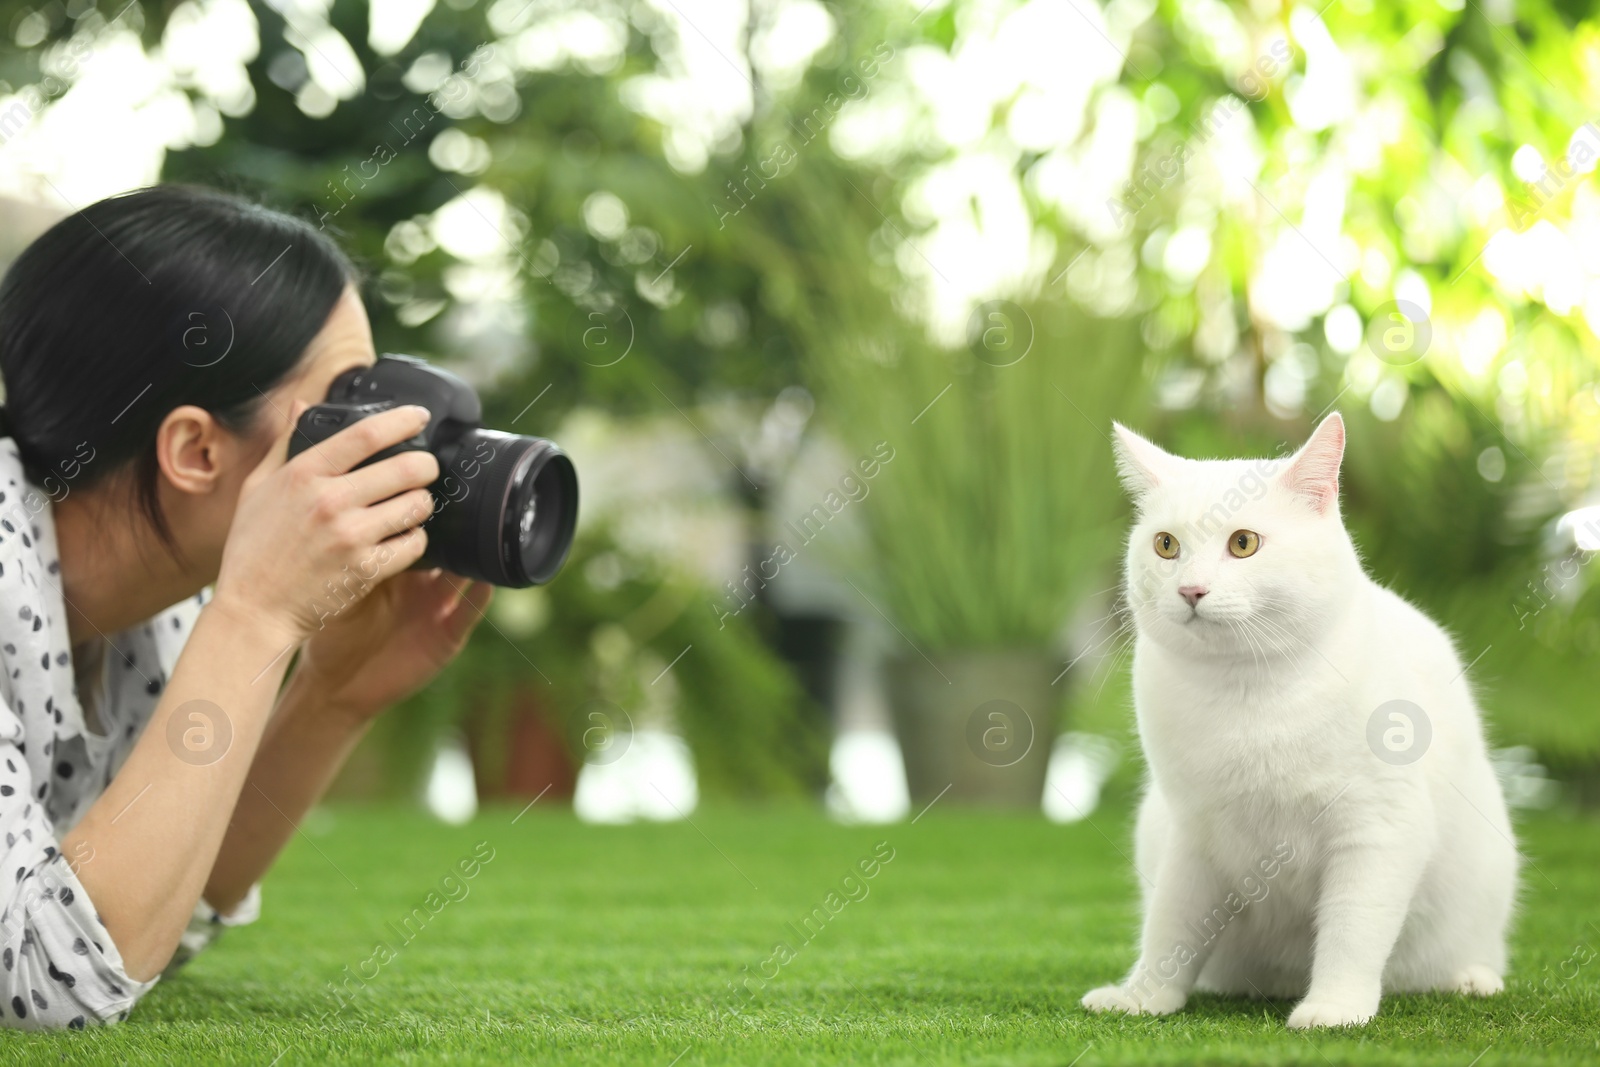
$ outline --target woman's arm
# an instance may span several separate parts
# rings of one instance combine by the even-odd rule
[[[60,839],[66,855],[93,855],[76,873],[120,952],[126,970],[136,981],[149,981],[162,971],[189,922],[210,872],[239,793],[268,722],[294,637],[232,607],[219,597],[203,608],[152,718],[122,768],[81,820]],[[178,730],[205,729],[218,744],[226,729],[228,749],[212,763],[192,763],[169,745],[169,725],[176,716]]]
[[[438,463],[430,454],[410,451],[355,470],[360,461],[415,434],[429,416],[422,408],[398,408],[363,420],[286,463],[287,439],[302,406],[297,405],[281,438],[242,488],[212,599],[202,611],[150,721],[113,781],[61,842],[69,855],[82,847],[94,855],[77,873],[121,956],[128,975],[142,982],[159,974],[171,957],[210,876],[247,776],[260,749],[291,650],[317,631],[327,613],[327,590],[335,582],[358,598],[416,562],[427,544],[419,525],[431,512],[432,499],[424,487],[438,477]],[[195,761],[182,744],[169,744],[169,728],[213,730],[227,724],[228,748],[214,761]]]
[[[266,872],[310,808],[320,799],[372,720],[365,710],[341,706],[318,694],[304,671],[298,671],[290,680],[249,772],[202,895],[210,906],[223,914],[231,913]]]

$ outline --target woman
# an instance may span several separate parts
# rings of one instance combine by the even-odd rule
[[[256,885],[376,714],[429,681],[460,649],[491,592],[448,573],[407,570],[422,554],[437,460],[413,450],[355,470],[372,453],[414,435],[427,419],[422,408],[403,408],[366,419],[286,463],[293,424],[343,370],[375,361],[374,343],[348,260],[319,232],[299,221],[209,190],[163,186],[107,199],[61,221],[25,250],[0,285],[0,371],[6,391],[0,447],[0,1023],[17,1027],[75,1027],[121,1019],[166,969],[258,910]]]

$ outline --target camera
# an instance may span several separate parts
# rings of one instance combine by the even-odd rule
[[[473,387],[457,376],[411,356],[384,355],[371,365],[344,372],[333,381],[325,402],[307,409],[300,417],[288,453],[291,458],[369,416],[403,405],[420,405],[432,412],[428,424],[414,437],[372,455],[362,466],[411,450],[427,450],[437,457],[442,475],[429,488],[435,507],[425,522],[429,545],[418,567],[442,567],[463,576],[506,587],[523,587],[550,581],[566,559],[575,532],[578,502],[577,476],[571,460],[550,440],[482,428],[482,403]]]

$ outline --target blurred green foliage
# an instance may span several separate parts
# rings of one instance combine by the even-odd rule
[[[333,0],[328,17],[363,67],[366,87],[318,118],[299,106],[304,43],[274,6],[255,0],[261,46],[249,69],[254,105],[225,119],[220,140],[168,154],[165,176],[247,189],[334,226],[371,272],[370,307],[381,348],[490,365],[489,420],[536,431],[584,403],[622,413],[685,410],[729,394],[759,400],[801,381],[818,395],[818,419],[857,453],[885,439],[897,452],[865,504],[870,552],[844,565],[916,639],[938,646],[1047,642],[1088,595],[1113,583],[1122,503],[1103,436],[1118,417],[1186,455],[1265,455],[1304,439],[1314,415],[1336,404],[1351,420],[1346,512],[1372,572],[1427,607],[1458,635],[1502,740],[1535,743],[1550,762],[1576,771],[1600,762],[1600,625],[1589,562],[1527,604],[1571,546],[1553,522],[1595,498],[1600,436],[1593,284],[1551,274],[1551,258],[1600,224],[1600,197],[1588,173],[1540,188],[1511,163],[1524,147],[1555,164],[1600,106],[1600,35],[1589,10],[1572,5],[1343,1],[1323,8],[1176,0],[1070,3],[1072,66],[1105,44],[1111,63],[1049,149],[1017,134],[1032,88],[1016,87],[964,144],[942,136],[926,70],[959,71],[1022,5],[876,3],[828,10],[834,32],[794,84],[771,85],[749,64],[753,110],[699,169],[673,165],[667,128],[627,101],[630,81],[678,61],[676,21],[646,3],[438,3],[396,55],[369,47],[364,3]],[[540,664],[563,705],[607,693],[605,625],[619,624],[637,654],[697,650],[680,664],[683,723],[709,782],[734,794],[807,782],[805,710],[747,628],[704,634],[709,613],[644,610],[689,595],[681,579],[634,559],[622,587],[593,589],[581,563],[550,588],[552,623],[526,640],[480,631],[437,716],[528,678],[522,655]],[[1020,363],[985,358],[986,311],[964,340],[928,326],[942,312],[923,247],[948,219],[928,218],[925,183],[978,156],[1000,160],[1042,256],[992,292],[1033,341]],[[429,236],[435,213],[480,188],[503,197],[508,276],[483,279]],[[794,120],[829,108],[846,76],[867,79],[868,101],[898,100],[896,136],[846,159],[831,136],[799,137]],[[619,28],[625,43],[616,63],[516,66],[514,43],[579,7]],[[1432,345],[1415,361],[1381,360],[1359,336],[1401,292],[1426,294]],[[91,4],[52,8],[44,40],[0,54],[0,75],[14,86],[36,80],[51,44],[92,24]],[[487,358],[471,327],[473,285],[508,294],[517,312]],[[137,4],[127,16],[153,48],[180,5]],[[1136,201],[1103,171],[1121,157],[1087,149],[1128,139]],[[1072,696],[1084,721],[1107,722],[1106,697],[1097,680]],[[743,44],[776,23],[782,4],[752,3]],[[977,199],[950,215],[981,232],[991,221]],[[786,148],[793,156],[772,180],[753,180]],[[589,561],[621,551],[595,540]]]
[[[719,799],[783,796],[822,789],[826,754],[819,714],[746,620],[720,618],[706,607],[707,593],[695,584],[662,574],[659,564],[632,554],[599,529],[578,540],[561,579],[545,587],[498,591],[480,635],[439,682],[385,719],[378,739],[389,755],[390,783],[402,789],[419,780],[439,731],[460,726],[470,735],[477,759],[480,788],[496,792],[504,782],[515,716],[532,713],[554,725],[575,765],[604,752],[636,730],[668,728],[684,736],[694,754],[701,791]]]

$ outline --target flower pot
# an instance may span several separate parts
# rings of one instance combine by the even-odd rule
[[[903,755],[913,805],[920,808],[943,794],[943,801],[1038,810],[1055,733],[1060,694],[1051,684],[1060,671],[1058,658],[1042,649],[956,651],[924,657],[917,655],[897,657],[888,663],[889,699]]]

